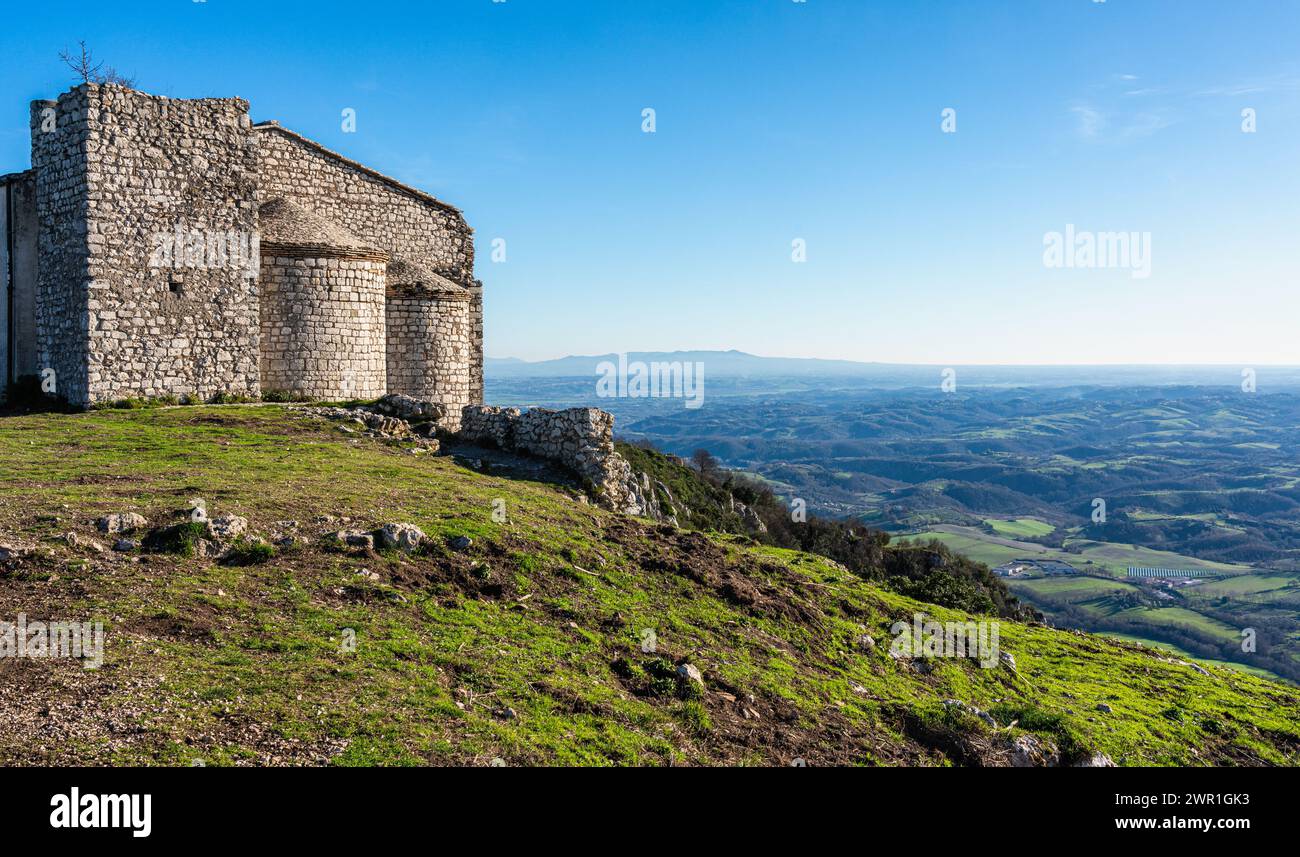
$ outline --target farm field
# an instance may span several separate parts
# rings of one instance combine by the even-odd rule
[[[1118,614],[1121,618],[1135,613],[1141,621],[1176,627],[1188,627],[1209,635],[1218,637],[1226,641],[1236,643],[1240,638],[1238,629],[1192,610],[1180,607],[1166,607],[1146,609],[1139,608]]]
[[[1019,558],[1050,559],[1068,563],[1082,571],[1116,577],[1125,577],[1130,566],[1209,570],[1224,574],[1249,574],[1255,570],[1248,566],[1202,560],[1174,553],[1129,545],[1078,539],[1067,539],[1064,544],[1067,549],[1052,548],[1041,544],[986,534],[976,527],[941,525],[922,533],[896,536],[916,540],[936,539],[971,558],[994,567]]]
[[[1205,569],[1226,574],[1247,574],[1255,570],[1248,566],[1202,560],[1167,551],[1157,550],[1126,544],[1093,541],[1084,539],[1067,539],[1064,544],[1067,549],[1077,549],[1083,558],[1117,576],[1126,576],[1129,566],[1184,569],[1191,570]]]
[[[988,533],[976,527],[942,525],[908,538],[918,540],[935,539],[991,568],[1016,559],[1058,560],[1069,563],[1082,573],[1069,576],[1006,578],[1012,593],[1045,613],[1052,623],[1152,641],[1177,649],[1184,656],[1229,663],[1264,674],[1300,674],[1300,575],[1254,569],[1241,565],[1214,562],[1136,546],[1069,538],[1065,543],[1080,553]],[[1177,588],[1138,585],[1126,579],[1128,565],[1208,570],[1224,576]],[[1241,651],[1241,628],[1269,628],[1267,648],[1274,659],[1265,667],[1254,654]],[[1206,614],[1234,617],[1231,624]]]
[[[1008,580],[1009,585],[1014,593],[1034,603],[1042,601],[1058,601],[1070,603],[1086,602],[1112,595],[1134,593],[1138,591],[1138,587],[1127,583],[1094,577],[1080,575],[1076,576],[1043,578],[1024,580]]]
[[[1252,596],[1272,596],[1282,593],[1300,595],[1300,575],[1290,574],[1273,574],[1266,573],[1243,575],[1207,582],[1196,586],[1192,594],[1196,596],[1209,598],[1226,597],[1241,599],[1248,599]]]
[[[1017,518],[1015,519],[985,519],[984,523],[991,527],[997,534],[1017,538],[1036,538],[1048,535],[1055,531],[1056,526],[1033,518]]]

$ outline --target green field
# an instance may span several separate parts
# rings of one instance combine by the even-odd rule
[[[1129,545],[1068,538],[1064,545],[1074,550],[1064,550],[986,533],[976,528],[954,525],[942,525],[925,532],[897,537],[920,540],[937,539],[955,550],[992,567],[1022,558],[1062,561],[1087,572],[1125,577],[1129,566],[1193,569],[1203,569],[1224,574],[1248,574],[1255,570],[1250,567],[1205,561],[1173,553]]]
[[[944,525],[922,533],[901,535],[896,538],[920,541],[937,540],[972,559],[994,567],[1018,558],[1054,559],[1077,564],[1078,558],[1066,554],[1062,551],[1037,544],[989,535],[975,528],[952,525]]]
[[[1134,618],[1148,623],[1193,629],[1209,636],[1232,642],[1240,639],[1239,630],[1189,609],[1178,607],[1163,607],[1161,608],[1136,609],[1125,611],[1117,615]]]
[[[991,527],[998,534],[1018,538],[1035,538],[1049,535],[1057,528],[1053,525],[1033,518],[1016,518],[1014,519],[985,519],[984,523]]]
[[[1084,602],[1116,594],[1133,592],[1137,590],[1135,586],[1117,581],[1087,576],[1070,576],[1020,580],[1012,580],[1008,581],[1013,592],[1019,596],[1022,595],[1034,603],[1040,600],[1073,603]]]
[[[1252,574],[1237,576],[1209,582],[1197,586],[1188,594],[1204,597],[1225,597],[1238,598],[1268,594],[1276,594],[1286,589],[1290,593],[1300,594],[1300,576],[1292,574]]]
[[[1170,552],[1144,548],[1132,545],[1092,541],[1084,539],[1069,539],[1064,543],[1066,547],[1079,550],[1079,554],[1067,554],[1082,557],[1118,576],[1125,576],[1129,566],[1187,569],[1191,570],[1202,569],[1228,574],[1247,574],[1255,570],[1247,566],[1205,561]]]

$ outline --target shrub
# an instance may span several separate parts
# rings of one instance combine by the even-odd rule
[[[223,559],[223,564],[235,566],[249,566],[264,563],[272,559],[276,554],[275,548],[268,543],[261,541],[253,541],[240,538],[230,548]]]
[[[205,537],[207,530],[206,524],[197,522],[186,521],[172,526],[151,531],[143,540],[143,547],[150,552],[172,554],[188,557],[194,557],[199,540]]]

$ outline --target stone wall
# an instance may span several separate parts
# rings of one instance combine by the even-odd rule
[[[336,222],[381,252],[403,255],[466,289],[470,300],[449,308],[447,318],[397,310],[409,328],[435,332],[433,353],[415,362],[401,384],[421,397],[446,399],[454,414],[462,403],[482,401],[482,292],[473,275],[473,235],[459,210],[274,125],[251,126],[243,99],[170,100],[114,85],[82,84],[52,101],[32,102],[32,207],[39,234],[26,257],[40,262],[29,304],[33,347],[21,349],[33,371],[55,370],[58,394],[79,406],[129,397],[255,395],[261,393],[261,305],[257,242],[259,202],[280,195]],[[367,320],[364,333],[339,328],[347,349],[374,348],[358,374],[355,394],[384,392],[387,351],[382,334],[376,346]],[[295,360],[304,367],[322,359],[308,344],[297,342]],[[267,384],[283,389],[314,388],[311,376],[294,385],[275,375]],[[273,347],[274,360],[287,354],[286,343]],[[348,273],[366,279],[365,264]],[[373,372],[380,371],[380,387],[372,386]],[[0,381],[11,369],[0,361]]]
[[[254,128],[258,136],[259,164],[262,193],[265,200],[282,195],[337,223],[367,243],[394,256],[412,260],[470,290],[475,288],[473,232],[458,209],[384,176],[277,125],[260,124]],[[470,349],[471,401],[482,402],[482,330],[480,300],[471,306]]]
[[[444,426],[454,432],[459,426],[461,409],[472,402],[471,377],[469,301],[463,296],[404,293],[390,288],[387,303],[387,388],[389,392],[406,395],[420,400],[443,403],[447,408]]]
[[[248,247],[257,230],[257,159],[246,103],[241,99],[172,100],[113,85],[84,84],[61,96],[57,103],[35,102],[32,115],[33,165],[37,173],[37,204],[42,233],[39,284],[38,340],[41,357],[59,371],[59,393],[76,405],[134,396],[248,394],[259,393],[257,256],[226,252]],[[54,129],[49,128],[47,106],[54,107]]]
[[[476,279],[469,288],[470,300],[471,353],[470,358],[470,403],[483,403],[485,399],[484,376],[483,372],[484,360],[483,344],[484,332],[483,282]]]
[[[315,399],[375,398],[386,393],[385,308],[385,263],[370,259],[327,257],[267,256],[262,258],[261,371],[263,389],[300,394]]]
[[[92,108],[89,87],[80,87],[62,95],[58,101],[36,101],[31,103],[32,165],[36,178],[36,201],[39,230],[38,245],[40,257],[36,289],[36,361],[40,371],[54,370],[55,393],[75,403],[88,403],[87,312],[89,277],[87,266],[88,198],[86,154],[92,138],[89,115]]]
[[[614,415],[596,408],[575,408],[558,411],[540,408],[523,411],[517,408],[504,408],[470,404],[463,409],[459,437],[466,441],[534,455],[559,463],[571,469],[591,487],[602,506],[629,514],[644,515],[653,502],[647,495],[647,484],[633,473],[629,464],[614,448],[612,437]]]
[[[9,380],[38,374],[36,340],[36,289],[39,229],[37,220],[35,174],[29,171],[0,178],[0,398],[4,397],[4,384]],[[12,328],[13,342],[8,338]]]

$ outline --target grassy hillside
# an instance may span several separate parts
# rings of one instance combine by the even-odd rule
[[[942,621],[969,617],[909,599],[820,557],[756,545],[750,539],[671,529],[603,512],[552,486],[482,473],[455,457],[416,454],[404,445],[363,438],[275,406],[221,406],[0,418],[0,543],[31,548],[29,555],[0,562],[0,618],[95,619],[108,631],[104,666],[90,672],[71,660],[0,660],[0,764],[535,764],[656,765],[679,764],[1007,764],[1012,740],[1027,735],[1058,746],[1068,762],[1100,751],[1121,764],[1300,764],[1300,699],[1295,688],[1211,666],[1206,674],[1138,645],[1004,620],[1000,647],[1015,656],[1017,670],[935,658],[920,666],[888,656],[889,626],[920,611]],[[210,514],[237,513],[261,536],[294,535],[310,541],[237,565],[173,553],[117,552],[92,523],[108,512],[138,511],[154,530],[182,523],[191,498],[203,498]],[[415,555],[325,545],[320,534],[343,527],[366,528],[405,521],[422,527],[431,545]],[[955,699],[992,713],[995,726],[942,702]],[[701,670],[703,688],[675,673],[686,662]],[[473,540],[465,550],[449,544],[462,535]]]

